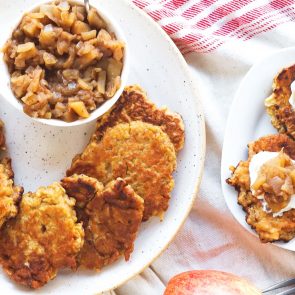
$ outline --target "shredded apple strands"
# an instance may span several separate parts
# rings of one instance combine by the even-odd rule
[[[295,192],[294,185],[295,187],[295,166],[290,157],[282,151],[278,155],[278,156],[268,161],[261,167],[259,171],[258,176],[251,188],[255,191],[255,196],[259,197],[259,196],[263,195],[266,201],[268,206],[272,212],[277,212],[286,207],[289,202],[291,197]]]
[[[115,94],[120,86],[123,61],[124,44],[116,39],[114,33],[108,32],[104,21],[95,9],[91,8],[87,15],[84,7],[76,4],[71,4],[65,1],[59,2],[55,1],[51,4],[44,4],[33,12],[25,14],[20,23],[4,47],[4,59],[8,66],[11,77],[11,87],[16,97],[24,103],[24,112],[33,117],[46,118],[55,118],[70,122],[79,119],[88,117],[90,113]]]

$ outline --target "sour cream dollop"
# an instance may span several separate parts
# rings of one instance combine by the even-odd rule
[[[273,152],[263,151],[254,155],[251,160],[249,165],[249,169],[250,183],[251,187],[255,182],[258,176],[260,169],[263,165],[263,164],[272,159],[278,156],[279,152]],[[292,194],[289,203],[283,208],[279,211],[275,213],[271,214],[275,217],[282,216],[284,212],[286,212],[292,209],[295,209],[295,194]],[[268,213],[271,213],[270,209],[267,207],[267,203],[263,195],[256,196],[262,203],[263,210]],[[251,188],[252,195],[253,193],[254,195],[256,191]],[[294,99],[294,107],[295,105],[295,97]],[[292,161],[295,165],[295,161],[292,160]],[[295,83],[294,86],[295,88]]]

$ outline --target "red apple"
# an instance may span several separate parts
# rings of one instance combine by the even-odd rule
[[[244,279],[229,273],[219,271],[211,270],[197,270],[193,271],[190,271],[179,274],[174,277],[169,281],[166,289],[163,295],[261,295],[262,293],[251,284]]]

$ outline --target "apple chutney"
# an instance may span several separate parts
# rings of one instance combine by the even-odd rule
[[[96,10],[92,7],[87,14],[84,6],[72,2],[62,1],[55,1],[49,4],[43,4],[33,11],[25,14],[17,28],[13,32],[12,36],[6,43],[3,49],[4,59],[9,69],[11,86],[13,93],[23,104],[23,111],[33,118],[58,119],[69,122],[89,117],[90,113],[112,97],[120,87],[124,52],[124,43],[116,39],[115,33],[109,31],[106,23]]]

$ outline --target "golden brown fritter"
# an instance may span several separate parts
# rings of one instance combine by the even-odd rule
[[[144,207],[142,198],[137,195],[131,187],[123,179],[118,178],[107,185],[105,189],[102,193],[97,193],[95,197],[89,202],[86,208],[86,213],[90,216],[86,230],[86,248],[83,247],[80,256],[80,263],[82,267],[98,270],[107,265],[117,260],[123,254],[127,262],[134,248],[134,242],[142,220]],[[89,253],[88,250],[93,249]],[[95,252],[95,256],[91,255]]]
[[[66,177],[61,180],[61,184],[66,191],[67,194],[71,197],[76,199],[76,204],[75,206],[79,208],[85,208],[85,207],[90,200],[94,197],[97,192],[102,192],[104,188],[103,184],[98,181],[94,178],[82,174],[80,175],[75,174],[69,177]]]
[[[8,157],[0,160],[0,229],[4,223],[9,219],[16,216],[18,210],[17,205],[20,199],[23,192],[23,188],[18,186],[14,186],[14,182],[13,180],[14,174],[11,165],[11,161]]]
[[[82,174],[80,175],[75,174],[69,177],[66,177],[61,180],[61,184],[64,188],[69,197],[76,199],[75,209],[77,214],[78,221],[83,223],[84,228],[88,221],[88,216],[85,211],[85,208],[89,201],[98,193],[102,192],[105,186],[96,179]]]
[[[283,149],[284,152],[294,160],[295,160],[295,142],[286,135],[282,134],[275,135],[271,135],[263,137],[249,144],[248,158],[247,161],[241,161],[236,168],[232,168],[232,177],[227,180],[228,184],[233,185],[238,192],[238,202],[246,212],[246,222],[258,233],[259,237],[262,242],[270,242],[279,240],[288,241],[292,239],[295,235],[295,210],[293,209],[284,213],[281,217],[273,217],[272,213],[266,213],[262,207],[261,201],[251,194],[250,184],[249,169],[249,164],[253,156],[261,151],[279,152]]]
[[[166,133],[164,133],[160,127],[138,121],[134,121],[129,123],[119,124],[112,128],[108,128],[100,141],[91,141],[82,154],[74,159],[71,167],[67,172],[68,176],[75,174],[84,174],[96,178],[105,185],[116,178],[121,177],[127,181],[135,191],[139,195],[144,199],[145,204],[143,220],[147,220],[152,216],[158,216],[162,217],[164,212],[167,210],[171,192],[174,185],[172,174],[176,167],[176,156],[174,147]]]
[[[136,85],[126,87],[123,93],[118,101],[110,111],[103,116],[99,118],[97,122],[95,136],[92,138],[100,140],[108,127],[112,127],[120,123],[127,123],[133,121],[141,121],[161,127],[164,132],[167,133],[177,152],[178,152],[183,148],[184,142],[184,126],[182,118],[179,114],[170,112],[167,108],[159,108],[147,98],[146,94],[140,86]]]
[[[282,69],[278,75],[274,78],[273,83],[273,93],[265,101],[265,105],[268,113],[271,117],[271,121],[273,126],[281,133],[286,133],[294,138],[295,138],[295,113],[289,101],[291,93],[291,84],[295,79],[295,65],[290,66],[290,67]]]
[[[0,120],[0,150],[5,150],[5,141],[4,128],[4,124],[2,120]]]
[[[102,192],[101,185],[96,179],[88,177],[84,175],[73,175],[62,180],[63,185],[65,185],[68,193],[71,197],[78,197],[79,200],[83,199],[87,204],[83,214],[84,216],[83,224],[85,231],[85,242],[78,259],[78,264],[85,268],[99,270],[103,267],[113,262],[123,255],[127,261],[133,250],[134,242],[142,219],[144,207],[142,198],[137,195],[131,187],[123,179],[119,178],[109,183]],[[80,191],[79,186],[82,188]]]
[[[2,265],[8,276],[18,283],[34,288],[39,288],[55,277],[57,273],[58,269],[67,267],[76,268],[76,257],[83,245],[84,232],[81,224],[78,224],[74,208],[75,200],[67,196],[64,190],[59,183],[55,183],[50,186],[40,188],[34,193],[30,193],[24,194],[20,204],[20,211],[16,218],[7,222],[0,235],[0,260]]]

